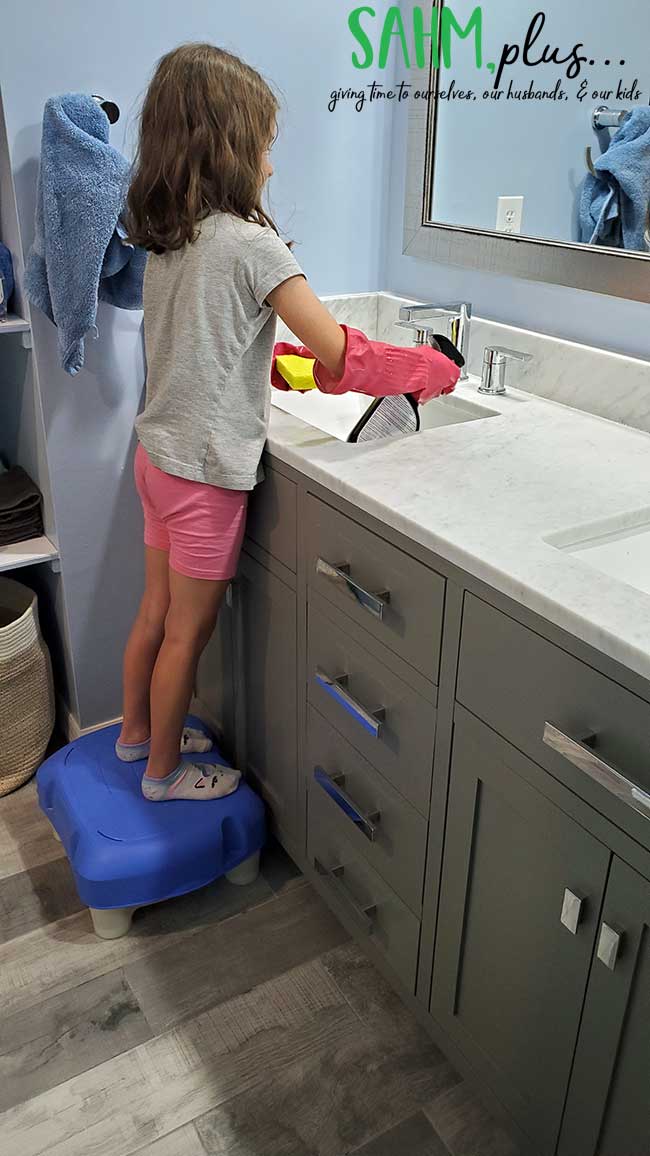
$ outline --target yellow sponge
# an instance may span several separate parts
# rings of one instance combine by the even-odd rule
[[[312,390],[317,388],[314,376],[315,359],[311,359],[295,355],[279,355],[275,360],[276,369],[293,390],[302,391]]]

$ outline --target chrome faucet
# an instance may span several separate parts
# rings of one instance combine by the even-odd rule
[[[482,394],[495,395],[502,395],[506,393],[506,385],[508,366],[513,361],[527,362],[532,360],[532,355],[511,349],[495,346],[486,346],[484,354],[481,383],[477,390]]]
[[[444,335],[450,339],[465,360],[465,365],[461,371],[460,381],[468,380],[468,360],[472,307],[471,303],[459,303],[449,305],[421,304],[400,307],[398,326],[413,330],[415,335],[414,340],[415,345],[431,344],[436,334],[441,332],[441,320]]]

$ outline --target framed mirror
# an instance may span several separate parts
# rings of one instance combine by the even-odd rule
[[[422,258],[650,302],[650,8],[644,0],[622,0],[618,7],[601,0],[549,0],[544,12],[515,0],[496,0],[480,9],[469,0],[441,0],[420,8],[415,25],[431,17],[431,61],[428,90],[413,70],[408,77],[426,97],[409,101],[408,165],[404,223],[404,252]]]

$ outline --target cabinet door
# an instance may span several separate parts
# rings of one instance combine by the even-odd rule
[[[458,710],[456,718],[442,888],[432,992],[432,1013],[471,1061],[479,1075],[512,1114],[540,1154],[554,1153],[569,1081],[610,857],[609,851],[531,785],[538,769],[466,712]],[[539,769],[539,786],[543,786],[546,773]]]
[[[253,775],[266,798],[278,824],[290,836],[295,834],[297,797],[297,664],[296,641],[296,595],[284,583],[247,555],[243,553],[238,584],[239,609],[242,637],[242,709],[246,768]]]
[[[238,757],[236,734],[235,698],[236,690],[236,679],[233,625],[233,605],[232,588],[229,588],[220,612],[216,628],[202,656],[197,673],[195,691],[197,697],[205,708],[211,724],[217,727],[220,746],[225,756],[236,762]]]
[[[559,1156],[646,1156],[650,1151],[650,883],[620,861],[615,859],[607,890],[595,957],[593,962],[579,1043],[559,1149]]]

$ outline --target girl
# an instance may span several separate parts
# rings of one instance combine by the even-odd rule
[[[232,54],[207,44],[186,44],[161,59],[144,101],[137,158],[128,204],[130,241],[149,250],[144,287],[144,322],[147,365],[146,405],[137,422],[136,483],[145,513],[146,589],[125,653],[123,723],[116,751],[125,762],[148,758],[142,789],[147,799],[214,799],[235,790],[240,774],[184,757],[210,748],[203,734],[183,729],[199,657],[213,631],[224,594],[236,571],[245,527],[248,494],[260,478],[260,461],[267,433],[276,313],[313,353],[333,392],[345,387],[345,366],[349,333],[338,325],[308,286],[299,265],[262,206],[263,187],[273,171],[268,155],[275,133],[278,102],[260,75]],[[430,350],[426,372],[436,377],[436,393],[454,386],[459,371],[446,359]]]

